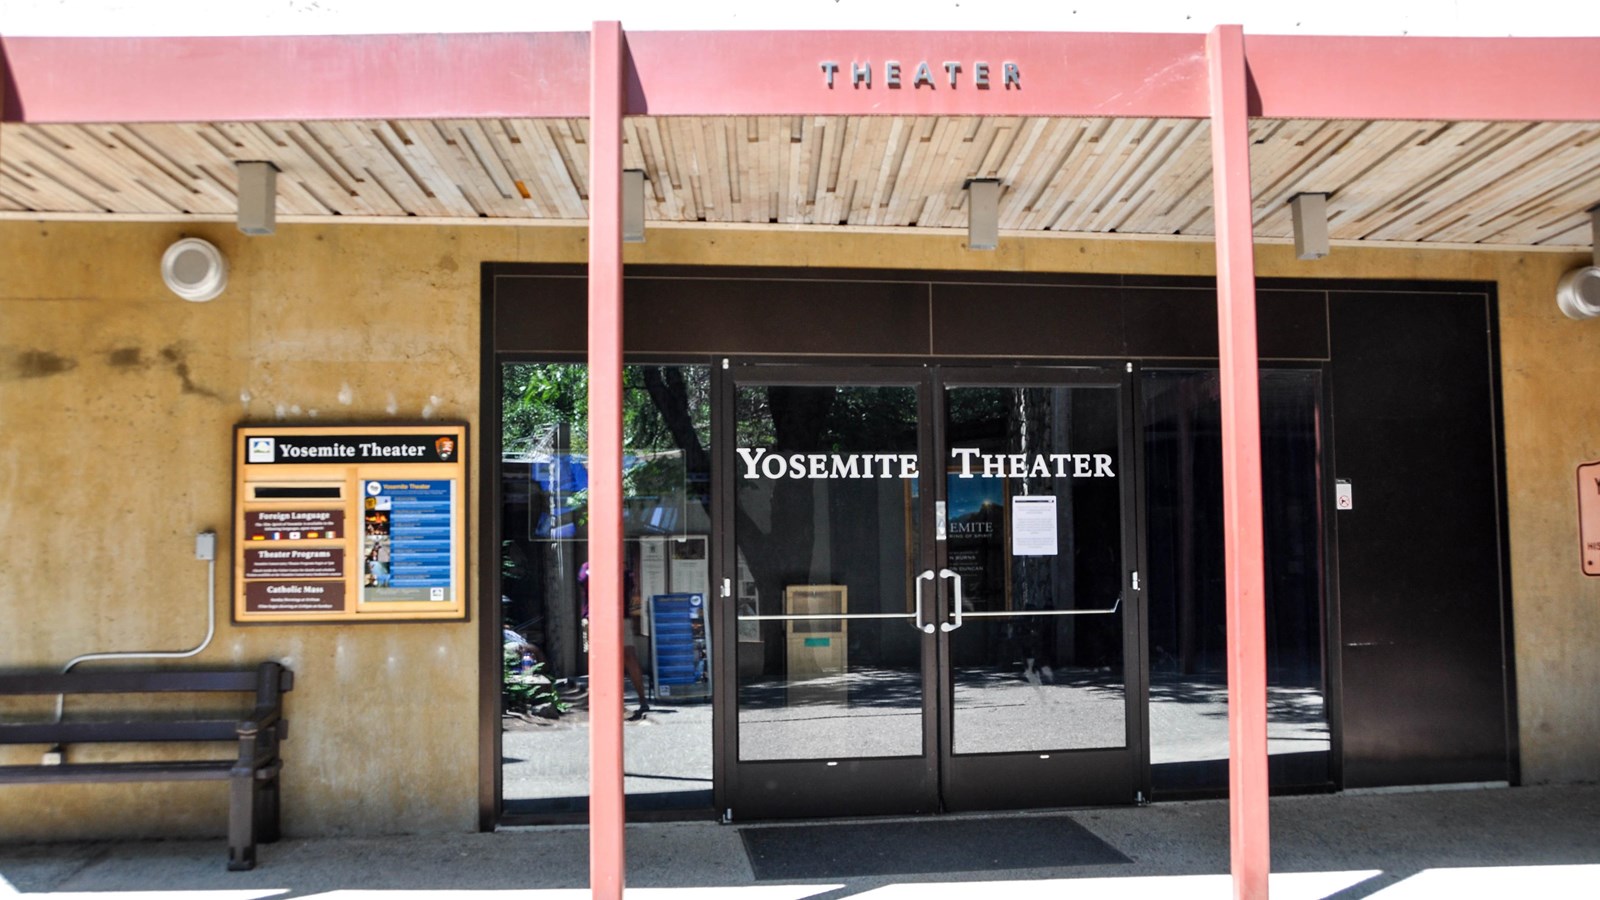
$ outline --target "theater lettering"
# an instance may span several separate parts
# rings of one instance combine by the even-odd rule
[[[969,66],[959,61],[944,61],[936,67],[942,70],[942,79],[935,75],[936,68],[924,60],[913,66],[889,59],[882,64],[883,86],[893,89],[902,88],[907,80],[912,89],[926,88],[936,90],[940,79],[951,89],[956,89],[962,81],[962,73],[969,73],[967,81],[973,88],[991,89],[991,67],[988,62],[976,61]],[[836,76],[842,80],[847,74],[849,86],[858,89],[870,89],[873,84],[873,63],[869,61],[851,61],[846,69],[838,61],[823,61],[819,64],[827,89],[835,88]],[[1005,90],[1021,89],[1020,66],[1014,62],[1001,62],[1001,85]]]
[[[764,448],[740,448],[736,451],[742,463],[743,478],[834,480],[880,478],[914,479],[920,476],[917,454],[879,453],[835,454],[819,453],[775,454]],[[1082,478],[1115,477],[1110,454],[986,454],[975,448],[951,448],[950,457],[959,478],[988,477],[1033,478]]]

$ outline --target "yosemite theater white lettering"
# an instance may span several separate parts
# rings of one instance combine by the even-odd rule
[[[974,448],[952,448],[951,457],[960,463],[960,478],[971,478],[979,474],[985,477],[1009,477],[1013,478],[1040,477],[1115,477],[1111,467],[1112,457],[1107,454],[1035,454],[1030,461],[1026,454],[984,454]],[[974,473],[974,459],[982,470]]]
[[[787,456],[771,454],[765,449],[737,448],[737,452],[744,464],[744,478],[840,479],[883,478],[913,479],[919,476],[916,455],[887,453],[842,455],[826,454],[794,454]]]
[[[913,479],[920,476],[916,454],[866,453],[845,455],[829,454],[772,454],[767,449],[741,447],[736,450],[742,462],[743,478],[748,479],[852,479],[885,478]],[[1112,467],[1112,456],[1107,454],[985,454],[975,448],[951,448],[951,459],[959,464],[958,477],[1065,478],[1116,477]]]

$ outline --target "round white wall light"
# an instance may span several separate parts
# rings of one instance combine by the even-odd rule
[[[205,302],[213,299],[222,293],[227,283],[228,269],[226,260],[218,248],[205,240],[194,238],[184,238],[172,244],[164,253],[161,264],[162,278],[167,287],[180,297],[190,302]]]
[[[1556,295],[1558,305],[1563,314],[1573,319],[1586,319],[1600,316],[1600,266],[1585,266],[1567,272],[1558,283]]]

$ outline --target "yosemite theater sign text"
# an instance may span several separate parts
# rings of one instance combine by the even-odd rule
[[[735,448],[742,463],[743,479],[840,479],[885,478],[913,479],[919,477],[918,458],[915,454],[876,453],[846,454],[772,454],[766,448]],[[958,477],[1063,478],[1115,477],[1112,467],[1113,457],[1108,454],[986,454],[974,448],[951,448],[951,459],[959,468]]]

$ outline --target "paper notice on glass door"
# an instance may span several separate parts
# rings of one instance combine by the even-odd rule
[[[1012,556],[1057,556],[1058,540],[1056,505],[1056,497],[1052,495],[1012,496]]]

